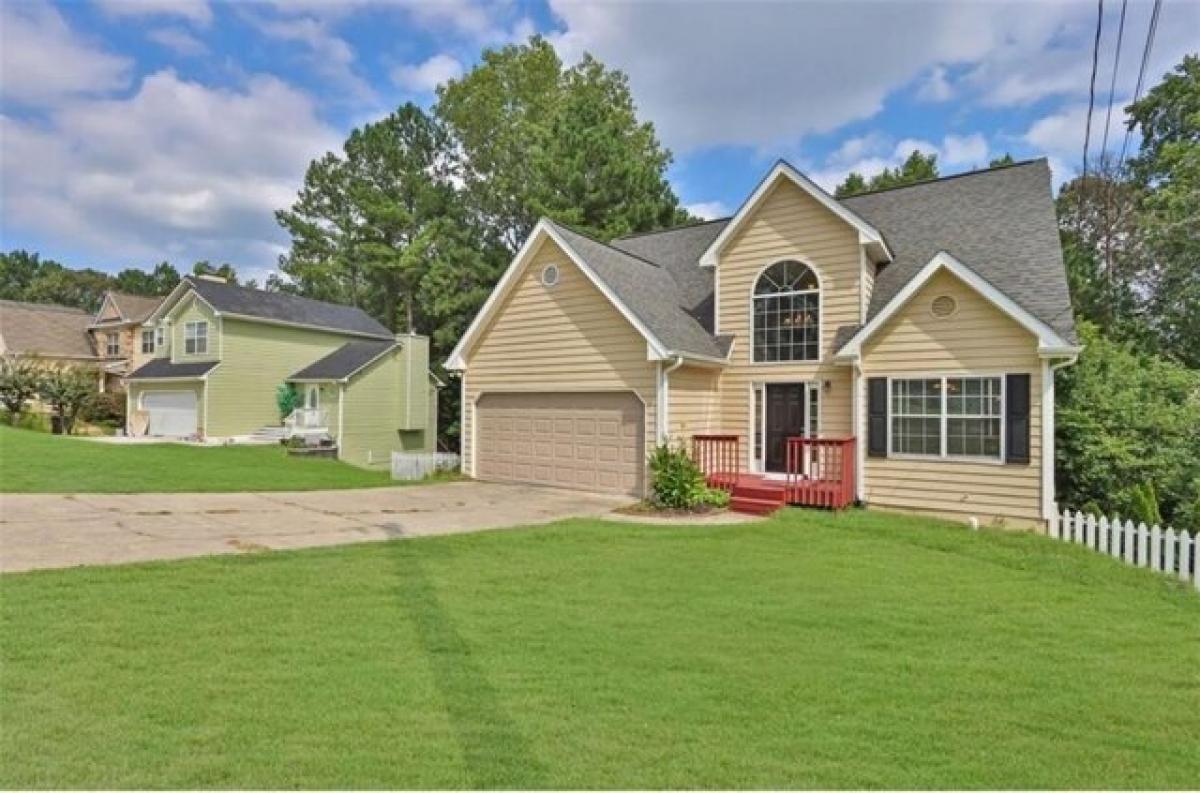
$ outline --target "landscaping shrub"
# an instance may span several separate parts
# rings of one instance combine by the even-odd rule
[[[665,509],[694,510],[702,508],[722,508],[728,505],[728,493],[707,487],[703,473],[682,445],[663,444],[656,447],[650,457],[649,464],[653,479],[651,501],[654,506]]]
[[[126,395],[122,393],[105,392],[96,394],[85,404],[81,413],[81,418],[88,423],[99,424],[110,426],[125,426]]]
[[[300,394],[292,383],[285,383],[278,386],[276,394],[277,407],[279,411],[280,421],[285,419],[300,405]]]

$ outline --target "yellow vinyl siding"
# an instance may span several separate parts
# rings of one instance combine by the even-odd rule
[[[1030,463],[1009,464],[955,460],[866,458],[865,497],[871,506],[910,510],[962,519],[977,517],[984,523],[1000,521],[1010,525],[1031,525],[1041,522],[1041,362],[1037,354],[1037,339],[954,275],[944,272],[933,277],[863,348],[863,377],[932,375],[1029,373],[1030,377]],[[929,309],[933,298],[948,294],[957,301],[958,311],[950,318],[936,319]]]
[[[860,324],[860,287],[863,271],[857,231],[791,182],[782,181],[774,188],[721,253],[717,269],[719,333],[736,335],[732,359],[721,379],[721,410],[718,431],[739,435],[746,449],[752,449],[750,430],[753,382],[805,381],[828,382],[829,388],[821,391],[820,434],[825,437],[851,436],[850,370],[832,363],[834,337],[839,326]],[[814,268],[821,284],[821,331],[820,362],[758,363],[752,362],[751,293],[760,272],[775,261],[798,258]]]
[[[607,299],[551,240],[545,240],[525,267],[472,349],[467,352],[467,368],[463,380],[465,410],[462,417],[463,470],[472,472],[472,425],[475,400],[483,393],[521,391],[532,392],[633,390],[645,404],[645,433],[647,452],[654,442],[657,364],[647,360],[647,342]],[[539,282],[542,269],[551,262],[560,268],[560,281],[549,289]]]
[[[698,434],[712,434],[725,432],[721,425],[720,369],[684,366],[670,373],[668,391],[670,407],[668,413],[668,434],[671,439],[689,444],[691,436]]]

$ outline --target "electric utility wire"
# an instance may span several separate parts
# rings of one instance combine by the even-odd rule
[[[1086,181],[1088,166],[1088,151],[1090,140],[1091,123],[1094,109],[1095,87],[1098,63],[1098,57],[1102,30],[1103,14],[1103,0],[1098,0],[1098,13],[1094,41],[1091,74],[1089,89],[1089,99],[1083,151],[1082,180]]]
[[[1140,99],[1144,81],[1145,72],[1147,68],[1152,49],[1161,8],[1162,0],[1155,0],[1151,15],[1150,23],[1141,62],[1133,99],[1133,105]],[[1119,173],[1124,162],[1133,126],[1132,124],[1127,124],[1127,128],[1125,133],[1117,168]]]
[[[1101,158],[1105,157],[1107,152],[1107,143],[1109,135],[1115,90],[1119,67],[1123,38],[1123,32],[1126,16],[1128,0],[1122,0],[1117,39],[1109,93],[1101,151]]]

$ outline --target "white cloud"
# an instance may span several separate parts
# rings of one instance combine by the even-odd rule
[[[701,219],[708,220],[727,217],[733,214],[730,208],[722,202],[718,201],[711,201],[707,202],[699,202],[686,205],[684,208],[688,213]]]
[[[949,166],[983,166],[987,164],[989,155],[989,148],[985,138],[980,132],[965,136],[948,135],[944,138],[942,146],[939,152],[939,162]]]
[[[27,105],[50,106],[64,98],[75,95],[100,94],[125,88],[130,82],[131,59],[109,53],[73,31],[56,9],[42,2],[0,4],[0,97]]]
[[[920,100],[931,102],[944,102],[953,97],[954,91],[947,77],[947,70],[942,64],[934,67],[926,77],[918,89],[917,95]]]
[[[693,3],[682,13],[678,4],[625,2],[585,3],[549,0],[560,30],[548,36],[564,59],[573,62],[586,51],[628,73],[641,116],[654,121],[665,143],[681,154],[720,145],[741,145],[772,152],[794,145],[806,135],[829,132],[880,113],[889,94],[916,83],[918,96],[941,101],[951,95],[966,108],[981,103],[998,106],[1028,103],[1054,96],[1086,97],[1096,7],[1084,3],[918,2]],[[1200,29],[1200,3],[1165,4],[1154,64],[1174,64],[1189,45],[1188,32]],[[1124,65],[1136,61],[1134,41],[1144,40],[1147,5],[1130,4]],[[865,44],[862,31],[889,31]]]
[[[292,204],[309,160],[339,145],[341,136],[320,121],[311,98],[271,76],[253,76],[241,89],[215,89],[181,79],[169,70],[147,76],[135,94],[125,99],[77,100],[53,112],[45,123],[0,116],[0,181],[4,194],[22,198],[2,204],[4,228],[48,235],[95,252],[96,258],[142,262],[168,256],[182,262],[203,258],[256,268],[271,265],[284,237],[273,218],[273,210]]]
[[[182,28],[167,27],[152,30],[147,33],[147,38],[181,56],[192,57],[207,54],[210,49],[198,38]]]
[[[396,84],[412,92],[425,93],[434,91],[436,87],[460,76],[463,72],[463,66],[457,59],[445,54],[436,54],[420,64],[398,66],[391,71],[391,78]]]
[[[372,101],[375,97],[375,91],[355,71],[356,54],[348,42],[334,33],[328,20],[312,16],[276,18],[247,15],[246,19],[268,37],[304,45],[308,50],[306,60],[313,69],[330,81],[336,84],[355,101]]]
[[[868,180],[885,169],[898,167],[915,150],[927,155],[937,155],[942,172],[947,173],[947,167],[957,170],[988,165],[989,147],[985,136],[980,133],[945,136],[940,145],[923,139],[907,138],[892,144],[881,134],[873,133],[866,136],[850,139],[829,156],[824,165],[804,170],[806,174],[825,189],[831,191],[853,170]]]
[[[213,16],[207,0],[96,0],[97,4],[110,16],[119,17],[144,17],[167,16],[179,17],[200,25],[206,26],[211,23]]]

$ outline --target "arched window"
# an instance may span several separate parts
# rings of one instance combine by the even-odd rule
[[[760,274],[753,291],[753,358],[755,362],[796,361],[819,361],[819,282],[811,268],[799,261],[788,260],[775,263]]]

